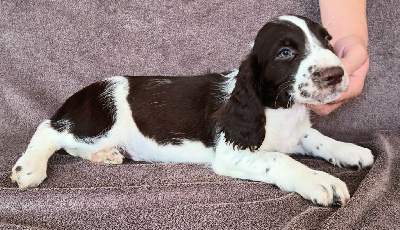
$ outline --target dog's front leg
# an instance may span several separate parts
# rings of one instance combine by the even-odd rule
[[[325,206],[338,204],[345,205],[350,198],[348,190],[344,182],[324,172],[313,170],[282,153],[276,152],[268,152],[260,151],[252,152],[245,150],[233,150],[231,146],[221,149],[217,149],[212,165],[214,171],[219,174],[238,178],[264,182],[274,184],[285,191],[296,192],[306,199],[311,200],[314,204]]]
[[[369,167],[374,163],[374,158],[370,150],[366,148],[355,145],[355,144],[337,141],[322,134],[318,131],[314,129],[310,128],[302,135],[300,143],[301,147],[301,150],[303,154],[322,158],[330,162],[335,165],[342,167],[349,167],[353,168],[358,169],[365,167]]]

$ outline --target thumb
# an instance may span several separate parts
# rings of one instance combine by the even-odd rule
[[[364,86],[365,78],[369,68],[369,59],[367,55],[367,58],[365,62],[361,64],[359,68],[354,71],[352,71],[353,67],[352,66],[353,63],[351,59],[344,58],[342,61],[345,68],[350,68],[349,75],[349,87],[347,91],[343,93],[342,94],[338,100],[339,101],[347,100],[351,98],[356,97],[361,94],[362,91]],[[345,67],[348,66],[350,67]]]
[[[354,36],[349,36],[339,39],[333,46],[333,50],[336,55],[340,58],[343,63],[348,74],[351,75],[358,69],[367,61],[368,57],[367,49],[363,42],[361,38]]]
[[[351,45],[343,47],[344,48],[340,51],[339,51],[338,55],[342,62],[349,76],[352,75],[364,65],[368,60],[368,55],[366,49],[360,44],[351,44]],[[365,69],[365,73],[366,75],[366,70],[368,70],[368,68]]]

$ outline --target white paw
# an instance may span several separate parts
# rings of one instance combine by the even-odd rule
[[[47,176],[46,172],[47,168],[47,160],[42,160],[35,158],[31,158],[25,153],[17,162],[12,169],[12,173],[11,177],[12,181],[18,183],[19,188],[37,187]]]
[[[296,187],[296,192],[300,194],[304,198],[310,200],[315,204],[321,206],[339,205],[343,206],[346,205],[350,198],[349,192],[345,183],[339,179],[322,171],[311,170],[307,173],[297,182],[299,182]]]
[[[374,157],[369,149],[355,145],[355,144],[339,142],[335,147],[331,154],[333,158],[332,163],[337,165],[340,167],[349,167],[355,169],[359,169],[368,167],[372,166],[374,161]]]
[[[114,148],[112,148],[112,149],[100,151],[92,154],[91,157],[91,161],[96,163],[113,164],[122,164],[124,157],[119,151],[118,149]]]

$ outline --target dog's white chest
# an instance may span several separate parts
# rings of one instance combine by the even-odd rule
[[[309,119],[309,112],[305,105],[295,105],[289,109],[268,109],[265,111],[266,117],[266,133],[265,138],[262,145],[261,144],[260,150],[281,152],[284,153],[293,153],[298,151],[298,145],[301,135],[312,126]]]

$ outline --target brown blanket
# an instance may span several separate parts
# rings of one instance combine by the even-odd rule
[[[0,228],[9,229],[112,229],[248,229],[271,228],[304,229],[397,229],[400,225],[400,152],[400,131],[399,68],[399,10],[397,1],[368,1],[368,12],[371,65],[363,95],[326,117],[313,117],[314,126],[324,133],[343,141],[352,141],[372,149],[377,161],[370,170],[355,171],[335,167],[321,160],[306,158],[297,159],[313,168],[333,174],[346,182],[353,197],[346,207],[326,208],[316,207],[296,194],[283,192],[271,185],[215,175],[209,167],[196,164],[155,164],[127,161],[122,165],[114,166],[99,165],[66,155],[56,154],[49,161],[48,177],[39,188],[20,190],[9,179],[11,167],[25,149],[37,125],[52,114],[68,96],[85,85],[111,75],[182,75],[203,73],[207,71],[223,71],[236,68],[247,52],[256,33],[266,21],[280,14],[295,13],[319,20],[318,1],[231,0],[165,1],[72,1],[68,0],[44,1],[0,1],[0,10]]]

